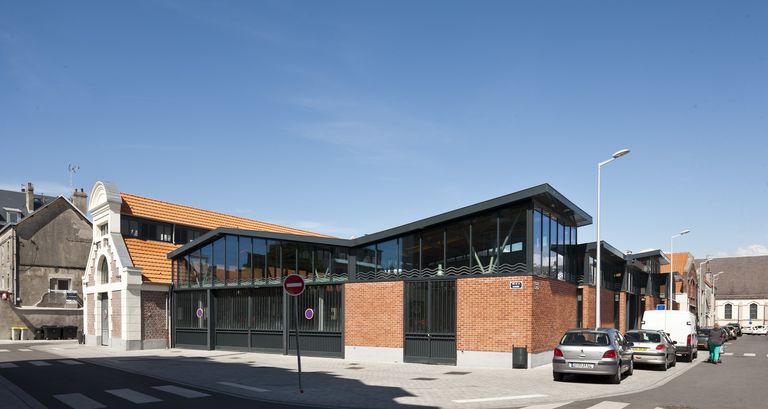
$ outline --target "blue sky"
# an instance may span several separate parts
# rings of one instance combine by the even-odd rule
[[[14,189],[31,180],[41,192],[59,194],[69,190],[68,163],[80,165],[74,184],[89,191],[95,180],[112,180],[122,191],[346,237],[370,233],[547,182],[595,217],[596,213],[596,164],[623,147],[633,152],[603,169],[603,237],[620,250],[668,249],[670,236],[685,228],[693,232],[675,241],[675,248],[693,252],[696,256],[768,253],[768,46],[768,2],[491,1],[347,2],[212,2],[163,0],[131,2],[0,2],[0,188]],[[594,241],[594,227],[580,229],[580,241]]]

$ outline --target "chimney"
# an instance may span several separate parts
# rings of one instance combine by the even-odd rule
[[[34,202],[34,190],[33,186],[31,182],[28,182],[26,188],[25,192],[26,200],[26,208],[28,213],[31,213],[35,211]]]
[[[70,200],[76,208],[82,212],[83,214],[87,214],[87,196],[84,192],[82,188],[80,189],[75,189]]]

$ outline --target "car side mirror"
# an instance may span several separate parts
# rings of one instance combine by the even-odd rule
[[[676,341],[672,341],[672,344],[675,345],[679,342]]]
[[[634,342],[630,341],[628,341],[627,344],[627,346],[634,346]]]

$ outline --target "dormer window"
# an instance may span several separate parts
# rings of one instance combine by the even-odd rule
[[[21,210],[14,208],[8,208],[4,207],[3,210],[5,210],[6,216],[5,218],[8,224],[15,224],[21,221],[23,215],[21,211]]]
[[[100,224],[99,228],[101,236],[106,236],[108,233],[108,223],[105,223],[101,225]]]

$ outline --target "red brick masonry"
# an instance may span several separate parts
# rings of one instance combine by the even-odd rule
[[[403,348],[404,328],[404,285],[402,281],[395,282],[357,283],[345,283],[345,344],[351,346],[361,346],[399,348]]]

